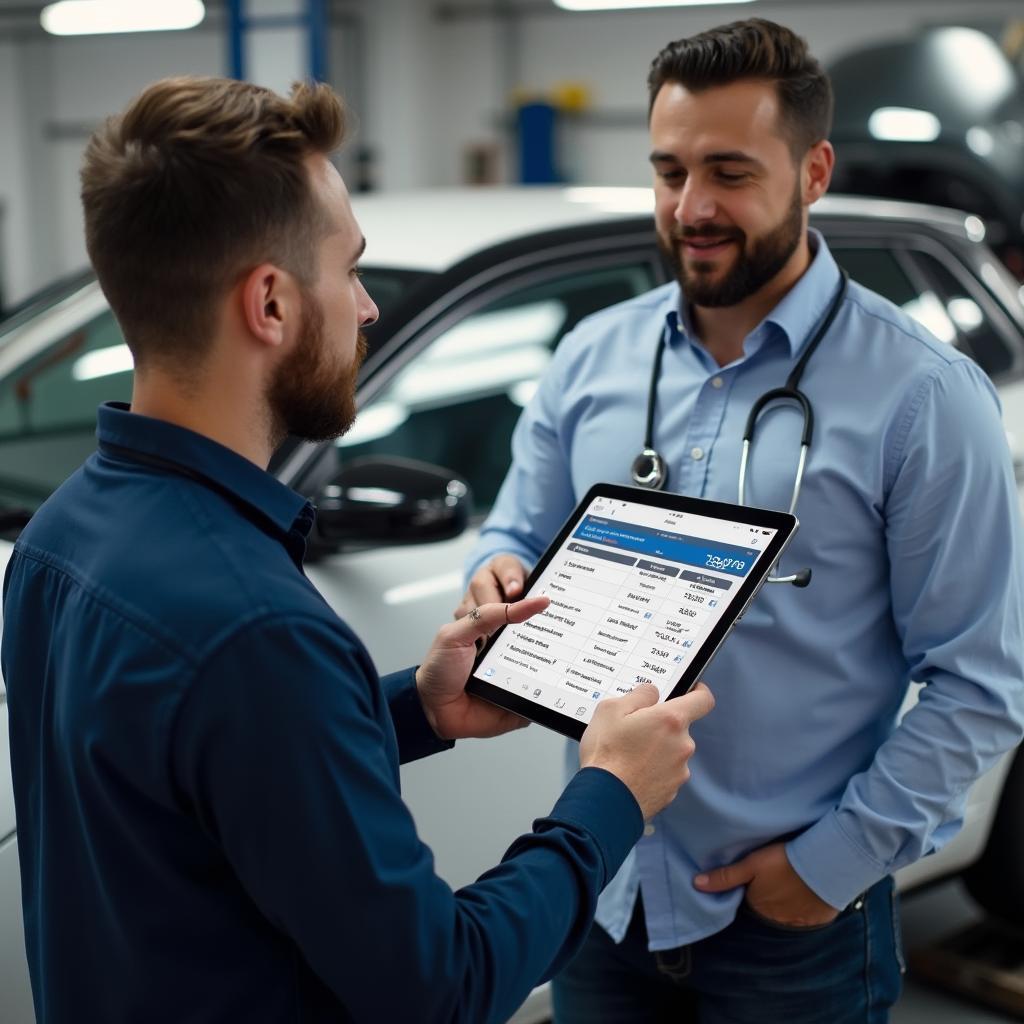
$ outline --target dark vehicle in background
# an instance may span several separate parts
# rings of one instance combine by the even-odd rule
[[[914,38],[871,45],[843,55],[828,68],[837,100],[832,138],[838,156],[833,191],[899,199],[962,209],[976,214],[986,222],[987,241],[1017,277],[1024,281],[1024,80],[1019,67],[992,36],[970,27],[939,27],[921,33]]]

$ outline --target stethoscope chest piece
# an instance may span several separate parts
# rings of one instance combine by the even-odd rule
[[[663,458],[656,450],[650,447],[645,447],[634,460],[631,469],[631,475],[635,484],[641,487],[656,490],[663,489],[667,480],[667,469]]]

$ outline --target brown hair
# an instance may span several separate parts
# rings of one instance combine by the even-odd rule
[[[150,360],[173,368],[196,364],[204,354],[219,299],[247,270],[267,260],[289,271],[308,286],[318,273],[315,244],[328,225],[314,197],[304,160],[311,154],[328,155],[342,143],[346,117],[340,99],[324,84],[297,84],[287,99],[267,89],[238,81],[214,78],[170,78],[150,85],[122,114],[109,119],[91,137],[80,174],[87,251],[138,365]]]
[[[833,99],[830,81],[818,62],[809,52],[806,41],[787,28],[767,20],[755,18],[726,25],[668,44],[654,59],[648,76],[649,112],[661,87],[667,82],[676,82],[694,92],[747,79],[761,79],[776,83],[783,132],[788,136],[794,159],[801,159],[811,146],[827,138],[832,123]]]

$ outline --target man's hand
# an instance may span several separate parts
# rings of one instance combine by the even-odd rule
[[[600,767],[617,776],[629,789],[639,805],[645,820],[651,818],[675,798],[679,788],[690,777],[688,762],[696,747],[688,732],[690,724],[708,713],[715,706],[711,691],[700,682],[695,688],[685,695],[657,704],[659,690],[651,684],[643,684],[622,697],[605,699],[599,703],[580,743],[580,767]]]
[[[526,719],[467,694],[465,688],[477,651],[476,642],[507,623],[519,623],[544,610],[550,601],[548,597],[535,597],[511,604],[495,603],[482,605],[456,621],[441,628],[416,674],[416,683],[427,720],[441,739],[482,738],[494,736],[529,725]]]
[[[790,864],[783,844],[775,843],[754,851],[738,862],[697,876],[694,881],[694,886],[702,892],[718,893],[746,885],[745,901],[756,913],[780,924],[795,927],[811,927],[831,923],[840,913],[829,904],[821,900],[803,881]]]
[[[527,570],[519,559],[511,555],[499,555],[477,571],[471,579],[467,591],[455,612],[455,617],[460,618],[466,614],[474,607],[493,602],[515,601],[520,597],[527,574]]]

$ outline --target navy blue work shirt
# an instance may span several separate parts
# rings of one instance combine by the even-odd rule
[[[302,498],[236,453],[188,430],[108,404],[99,413],[99,450],[39,510],[17,543],[5,580],[2,666],[7,685],[27,946],[38,1024],[73,1022],[409,1022],[505,1020],[538,982],[563,966],[586,936],[600,889],[618,868],[643,828],[638,805],[619,780],[598,768],[582,770],[570,783],[550,815],[513,843],[502,863],[455,894],[434,872],[433,861],[400,797],[398,763],[443,748],[422,714],[412,670],[379,680],[367,651],[305,577],[300,566],[314,511]]]

